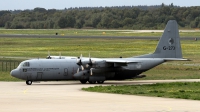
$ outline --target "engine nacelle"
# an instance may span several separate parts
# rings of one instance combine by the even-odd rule
[[[95,61],[93,62],[93,66],[91,67],[98,68],[111,67],[113,65],[109,63],[105,63],[107,62],[104,60],[98,60],[100,61]]]
[[[79,72],[74,74],[73,77],[78,80],[81,80],[88,79],[89,75],[88,71],[86,70],[81,71]]]

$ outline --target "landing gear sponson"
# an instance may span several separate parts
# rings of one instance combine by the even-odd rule
[[[97,82],[99,84],[103,84],[105,82],[103,81],[88,81],[90,84],[95,84]],[[87,83],[87,80],[81,80],[79,81],[83,84],[86,84]]]
[[[87,81],[91,84],[95,84],[97,82],[99,84],[103,84],[105,82],[103,81],[91,81],[85,80],[81,80],[79,81],[83,84],[86,84],[87,82]],[[27,80],[26,83],[28,85],[32,85],[32,81],[31,80]]]

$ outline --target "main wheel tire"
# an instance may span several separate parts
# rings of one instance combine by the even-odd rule
[[[83,84],[86,84],[87,82],[87,80],[81,80],[79,81]]]
[[[31,80],[27,80],[26,83],[27,85],[31,85],[32,83],[32,81]]]
[[[89,81],[90,84],[95,84],[97,82],[95,81]]]
[[[103,81],[97,81],[98,84],[103,84],[105,82]]]

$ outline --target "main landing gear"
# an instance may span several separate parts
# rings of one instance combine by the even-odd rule
[[[104,83],[104,81],[91,81],[85,80],[81,80],[79,81],[83,84],[86,84],[87,82],[87,81],[91,84],[97,84],[95,83],[102,84]]]
[[[103,81],[97,81],[98,84],[103,84],[105,82]]]
[[[31,85],[32,83],[32,81],[31,80],[27,80],[26,83],[27,85]]]
[[[87,80],[81,80],[79,81],[83,84],[86,84],[87,82]]]

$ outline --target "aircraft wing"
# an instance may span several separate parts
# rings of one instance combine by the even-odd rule
[[[138,63],[140,61],[133,61],[120,59],[106,59],[105,61],[108,63],[122,63],[126,64],[131,63]]]
[[[132,60],[118,59],[106,59],[105,61],[108,63],[122,63],[126,64],[131,63],[138,63],[141,61],[137,60]],[[189,59],[179,58],[163,58],[164,61],[191,61]]]

